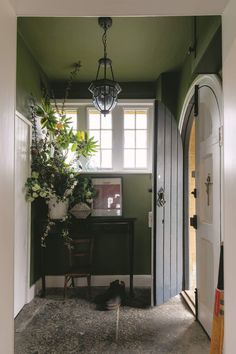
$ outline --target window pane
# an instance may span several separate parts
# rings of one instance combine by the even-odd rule
[[[89,137],[94,137],[94,140],[97,141],[98,146],[99,145],[101,144],[100,139],[100,131],[98,130],[90,130],[89,133]]]
[[[127,148],[135,148],[135,131],[130,130],[126,130],[125,132],[124,130],[124,147]]]
[[[139,168],[146,168],[147,166],[147,151],[146,149],[142,149],[142,150],[137,149],[136,152],[136,167]]]
[[[69,146],[66,158],[66,162],[70,164],[75,158],[75,152],[73,152],[71,151],[72,145],[73,144],[69,144]]]
[[[70,126],[74,129],[72,130],[77,130],[77,112],[76,110],[70,111],[66,110],[66,118],[70,118],[71,124],[70,122]]]
[[[147,146],[147,131],[145,130],[137,130],[136,133],[136,148],[146,148]]]
[[[124,114],[124,129],[135,129],[135,112],[133,111],[125,111]]]
[[[110,130],[105,130],[101,131],[101,148],[112,148],[112,131]]]
[[[100,129],[100,113],[99,113],[95,111],[90,111],[89,109],[89,129]]]
[[[101,150],[101,168],[112,168],[112,150]]]
[[[108,114],[105,116],[102,115],[101,118],[101,129],[112,129],[112,118],[111,114]]]
[[[100,150],[98,150],[90,159],[89,165],[93,170],[93,168],[97,168],[100,167]]]
[[[136,111],[136,129],[147,129],[147,115],[146,111]]]
[[[125,149],[124,152],[124,167],[127,168],[134,168],[135,166],[135,150],[133,149]]]

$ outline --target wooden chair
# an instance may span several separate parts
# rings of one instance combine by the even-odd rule
[[[91,283],[92,265],[93,243],[93,238],[85,238],[73,239],[71,242],[71,247],[69,251],[69,270],[65,273],[64,286],[64,299],[66,296],[68,285],[71,287],[75,287],[74,279],[79,278],[87,278],[88,295],[90,299],[91,293]]]

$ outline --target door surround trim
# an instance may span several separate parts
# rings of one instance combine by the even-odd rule
[[[222,114],[223,114],[222,110],[223,106],[222,101],[223,103],[222,96],[222,87],[220,79],[216,74],[201,74],[203,75],[198,75],[197,77],[192,83],[185,97],[185,98],[181,112],[178,126],[181,136],[187,116],[186,114],[189,106],[189,104],[194,94],[194,91],[195,85],[208,85],[216,94],[219,103],[220,113],[220,121],[222,125]]]
[[[180,116],[178,127],[181,134],[183,140],[184,162],[184,181],[185,179],[184,188],[184,206],[183,210],[184,214],[184,225],[188,224],[188,199],[188,185],[186,182],[188,172],[187,163],[187,153],[189,142],[190,132],[190,128],[192,125],[193,115],[194,101],[194,96],[195,86],[198,84],[199,88],[208,86],[207,87],[214,93],[217,103],[219,109],[220,129],[222,129],[223,119],[223,103],[222,86],[220,78],[214,74],[209,74],[205,75],[199,75],[192,83],[185,97]],[[188,231],[184,226],[184,242],[185,248],[183,252],[184,258],[184,286],[188,286],[188,260],[186,256],[187,251],[188,235]],[[223,192],[222,187],[220,187],[221,205],[220,209],[221,229],[220,233],[221,237],[221,241],[223,238],[222,232],[223,218]],[[220,174],[220,186],[222,186],[223,166],[223,145],[221,144],[220,155],[221,153]]]
[[[29,203],[28,208],[28,218],[27,227],[28,231],[27,240],[27,261],[26,259],[27,267],[27,277],[25,287],[25,304],[29,303],[32,299],[32,288],[30,284],[30,268],[31,248],[30,230],[31,228],[31,206]],[[19,119],[25,123],[29,128],[29,143],[31,146],[32,134],[32,124],[29,119],[28,119],[18,111],[16,109],[15,112],[15,123],[17,118],[18,119]],[[28,169],[29,175],[31,170],[30,156],[29,157],[29,167],[28,165],[29,171]],[[14,173],[14,182],[17,177]],[[35,294],[34,288],[33,290],[34,294]]]

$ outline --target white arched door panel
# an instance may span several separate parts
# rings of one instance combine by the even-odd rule
[[[199,77],[193,82],[185,100],[178,129],[182,130],[185,123],[187,108],[195,93],[196,131],[196,144],[195,148],[196,152],[196,169],[195,173],[197,194],[196,203],[197,224],[196,237],[196,267],[198,302],[198,319],[201,323],[209,335],[211,335],[211,330],[213,314],[215,289],[217,285],[219,263],[220,245],[222,237],[222,200],[221,179],[222,141],[221,136],[222,128],[221,124],[222,110],[222,98],[221,85],[219,79],[214,75],[205,75]]]

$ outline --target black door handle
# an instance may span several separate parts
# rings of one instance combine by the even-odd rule
[[[157,205],[160,207],[164,207],[164,206],[166,203],[164,189],[161,187],[158,192],[157,194],[158,196],[157,201]]]

